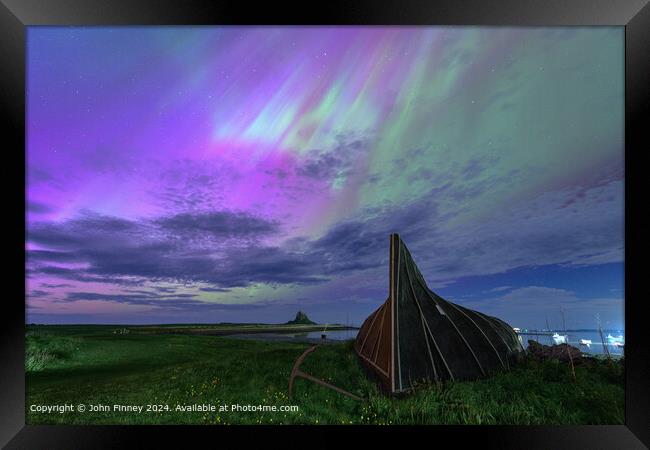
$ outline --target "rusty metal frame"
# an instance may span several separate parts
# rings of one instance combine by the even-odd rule
[[[318,344],[309,348],[299,356],[293,366],[289,379],[288,394],[290,400],[292,398],[294,381],[296,377],[300,377],[306,379],[315,383],[333,390],[341,394],[345,395],[358,401],[363,401],[364,399],[349,392],[304,372],[299,369],[300,366],[308,354],[314,351],[318,346]]]

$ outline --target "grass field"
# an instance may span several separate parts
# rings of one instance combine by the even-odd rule
[[[576,366],[576,382],[572,381],[569,368],[558,363],[526,361],[512,371],[482,381],[449,383],[439,387],[426,385],[404,398],[389,398],[381,394],[374,383],[367,378],[349,343],[324,345],[308,356],[301,369],[367,399],[359,402],[302,379],[296,381],[294,399],[287,399],[288,377],[294,361],[310,345],[285,342],[264,342],[206,335],[140,333],[116,334],[117,326],[28,326],[26,363],[27,424],[441,424],[622,424],[624,420],[624,389],[623,362],[594,361],[588,366]],[[194,404],[233,405],[298,405],[297,412],[175,411],[177,406]],[[170,411],[148,412],[77,412],[76,407],[94,405],[167,405]],[[58,405],[75,404],[75,412],[43,413],[30,411],[30,405]]]

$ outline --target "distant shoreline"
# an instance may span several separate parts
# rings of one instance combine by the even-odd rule
[[[331,325],[327,326],[321,325],[261,325],[257,326],[249,326],[205,327],[201,328],[187,327],[151,327],[145,328],[143,327],[137,331],[153,333],[190,334],[225,336],[235,334],[281,333],[311,332],[318,331],[350,330],[358,328],[341,325]]]
[[[564,330],[560,329],[545,330],[529,329],[521,329],[522,333],[543,333],[566,332],[599,332],[599,329],[568,329]],[[624,333],[626,330],[616,329],[602,329],[603,333],[609,333],[613,332],[618,333]]]
[[[86,326],[101,327],[145,328],[155,327],[172,328],[197,328],[238,327],[264,327],[307,326],[319,328],[336,329],[359,329],[360,327],[351,325],[335,324],[299,324],[275,323],[251,323],[245,322],[241,323],[229,322],[221,322],[217,323],[171,323],[149,324],[131,324],[117,323],[113,324],[91,323],[62,323],[58,324],[50,323],[26,323],[25,327],[82,327]],[[558,329],[546,330],[521,328],[521,330],[530,333],[565,332],[598,332],[598,329],[568,329],[564,330]],[[607,328],[602,328],[603,333],[624,333],[625,329]]]
[[[102,325],[87,324],[65,325],[43,325],[29,324],[26,328],[33,327],[39,328],[74,327],[90,327],[113,328],[125,329],[138,334],[186,334],[207,335],[224,336],[236,334],[281,333],[302,333],[320,331],[324,332],[346,330],[358,330],[358,327],[349,326],[338,324],[254,324],[244,323],[240,324],[229,323],[227,324],[171,324],[149,325]]]

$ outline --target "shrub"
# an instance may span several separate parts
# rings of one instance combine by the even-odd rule
[[[67,360],[71,358],[78,344],[77,339],[66,337],[56,337],[48,335],[34,334],[28,334],[26,340],[25,371],[32,372],[41,371],[62,360]]]

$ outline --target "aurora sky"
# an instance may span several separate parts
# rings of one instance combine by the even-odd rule
[[[595,328],[597,314],[604,327],[622,329],[624,302],[624,33],[622,27],[556,28],[394,27],[184,27],[120,28],[31,27],[28,31],[27,130],[27,322],[49,323],[286,322],[300,309],[320,323],[360,323],[388,297],[389,233],[399,232],[433,291],[450,300],[528,328],[559,327],[563,309],[568,327]]]

